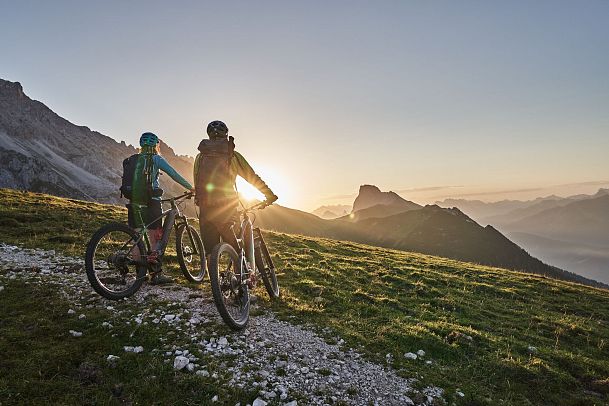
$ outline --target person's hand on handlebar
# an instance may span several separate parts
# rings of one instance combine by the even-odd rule
[[[191,198],[195,196],[195,188],[193,187],[189,189],[185,194],[187,197],[187,198]]]
[[[277,196],[274,194],[270,194],[264,197],[266,197],[266,198],[264,202],[263,207],[269,206],[273,204],[274,202],[278,200],[278,196]]]

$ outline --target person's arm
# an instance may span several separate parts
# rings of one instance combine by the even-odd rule
[[[271,202],[277,200],[277,197],[261,178],[255,173],[253,169],[245,159],[242,155],[235,151],[233,157],[237,170],[237,175],[241,176],[245,180],[257,189],[264,194],[266,199]]]
[[[198,173],[200,165],[201,154],[199,152],[196,157],[195,159],[193,171],[193,177],[195,184],[197,183],[198,175]]]
[[[184,178],[162,157],[158,155],[155,155],[154,158],[156,162],[157,167],[164,172],[169,176],[175,181],[181,185],[189,190],[193,189],[192,185]]]

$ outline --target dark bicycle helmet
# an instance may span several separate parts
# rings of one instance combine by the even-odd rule
[[[140,145],[141,147],[148,146],[152,146],[152,147],[156,146],[159,142],[159,140],[157,136],[153,133],[149,132],[146,132],[141,135],[140,140]]]
[[[207,133],[208,135],[211,139],[216,138],[225,138],[228,134],[228,128],[224,122],[216,120],[209,123],[207,127]]]

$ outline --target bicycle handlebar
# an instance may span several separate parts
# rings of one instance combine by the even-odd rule
[[[192,198],[194,195],[194,193],[190,191],[187,191],[181,195],[173,197],[166,199],[162,199],[161,202],[169,202],[173,200],[180,200],[185,198],[188,199]]]
[[[245,209],[244,207],[243,212],[249,212],[258,209],[262,209],[269,206],[271,204],[267,203],[269,202],[263,201],[246,208]]]

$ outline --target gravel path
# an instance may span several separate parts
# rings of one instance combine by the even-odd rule
[[[210,371],[198,363],[202,354],[228,360],[226,370],[232,374],[231,384],[260,391],[253,406],[263,406],[267,403],[291,405],[302,404],[322,405],[342,402],[355,405],[405,405],[420,404],[431,405],[442,399],[443,391],[438,387],[429,387],[419,390],[413,388],[414,379],[404,379],[398,376],[388,367],[366,361],[355,351],[344,348],[344,341],[335,336],[337,344],[330,344],[311,329],[277,320],[270,311],[251,318],[248,326],[244,331],[222,336],[208,326],[222,323],[212,301],[205,291],[178,284],[162,287],[145,284],[132,298],[122,301],[107,301],[93,292],[84,273],[83,260],[38,249],[24,249],[0,243],[0,295],[3,288],[3,279],[18,279],[33,283],[56,283],[62,287],[62,294],[74,304],[73,313],[79,314],[88,307],[104,307],[127,317],[135,327],[140,324],[169,324],[183,334],[183,339],[168,340],[152,351],[185,372],[209,377]],[[125,343],[125,351],[135,352],[148,351],[132,343]],[[151,309],[140,313],[132,307],[134,302],[145,303],[141,308]],[[74,336],[81,332],[71,331]]]

